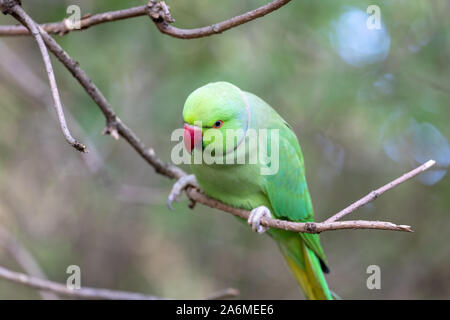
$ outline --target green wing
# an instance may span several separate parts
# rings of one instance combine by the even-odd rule
[[[303,158],[300,146],[294,132],[290,129],[286,123],[284,123],[280,130],[279,141],[279,170],[277,174],[266,176],[266,192],[273,210],[273,215],[277,218],[297,222],[306,222],[313,221],[313,208],[307,185],[305,174]],[[320,240],[318,234],[299,233],[300,237],[304,240],[307,245],[322,261],[324,271],[327,270],[326,263],[326,257],[320,244]]]

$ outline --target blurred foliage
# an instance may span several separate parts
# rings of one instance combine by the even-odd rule
[[[412,225],[416,233],[410,234],[383,231],[338,231],[324,233],[321,239],[331,267],[328,279],[331,288],[344,298],[450,298],[450,254],[446,244],[450,242],[450,186],[448,177],[450,125],[450,21],[447,17],[449,1],[397,0],[380,2],[382,25],[381,30],[368,30],[363,19],[370,1],[312,1],[298,0],[267,16],[219,35],[197,40],[179,40],[161,34],[146,17],[104,24],[55,38],[86,71],[103,92],[121,118],[164,160],[170,160],[170,133],[180,126],[182,106],[188,94],[205,83],[220,80],[228,81],[265,99],[293,126],[302,145],[317,220],[322,220],[374,189],[431,157],[439,161],[436,169],[389,192],[349,217],[390,221]],[[82,285],[143,292],[173,298],[201,298],[218,289],[231,286],[241,290],[241,298],[301,298],[297,285],[285,266],[280,253],[269,237],[256,235],[229,215],[199,205],[193,210],[188,210],[186,199],[175,206],[175,212],[169,212],[164,203],[172,182],[157,174],[122,140],[117,142],[100,134],[105,122],[97,107],[67,71],[53,58],[57,79],[73,133],[92,150],[86,155],[79,154],[65,143],[51,110],[45,72],[37,47],[31,37],[1,38],[0,60],[17,59],[14,77],[0,63],[0,221],[30,249],[50,279],[65,282],[67,265],[78,264],[82,271]],[[177,26],[189,28],[212,24],[264,4],[264,0],[230,1],[168,1]],[[25,9],[39,22],[63,20],[68,5],[78,4],[84,14],[115,10],[146,3],[138,0],[56,1],[24,2]],[[0,281],[0,298],[39,298],[34,290]],[[382,273],[382,290],[368,290],[366,268],[372,264],[380,265]],[[0,265],[20,270],[5,250],[0,252]],[[23,68],[34,74],[19,84]],[[1,16],[0,24],[16,23],[12,18]]]

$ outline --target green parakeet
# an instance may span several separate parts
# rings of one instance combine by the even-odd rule
[[[263,232],[267,230],[258,224],[262,216],[270,215],[274,218],[297,222],[313,222],[313,208],[305,176],[304,162],[300,146],[295,134],[285,120],[263,100],[251,93],[243,91],[236,86],[226,82],[217,82],[208,84],[192,92],[186,100],[183,112],[185,145],[189,152],[215,147],[212,156],[225,156],[237,159],[239,150],[248,157],[245,163],[237,161],[230,164],[225,161],[213,163],[202,162],[190,165],[199,185],[206,194],[231,206],[253,211],[249,220],[254,231]],[[271,228],[267,232],[277,243],[283,255],[304,293],[308,299],[333,299],[323,273],[328,273],[327,262],[317,234],[297,233]],[[268,153],[263,160],[251,163],[248,159],[251,153],[255,153],[257,149],[252,149],[246,133],[252,130],[259,133],[261,128],[269,131],[266,135]],[[278,133],[277,144],[272,144],[274,137],[271,132]],[[232,139],[228,136],[231,129],[238,132]],[[263,170],[270,167],[276,171],[263,174]],[[218,131],[223,138],[217,138]]]

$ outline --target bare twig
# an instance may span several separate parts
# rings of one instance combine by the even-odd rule
[[[378,189],[371,192],[364,197],[342,210],[325,221],[325,223],[329,223],[334,222],[342,218],[346,215],[356,210],[362,206],[376,199],[382,194],[387,191],[408,180],[425,171],[432,167],[436,163],[434,160],[430,160],[413,170],[407,173],[383,186]]]
[[[163,33],[173,37],[184,39],[200,38],[217,34],[264,16],[280,8],[292,0],[275,0],[267,4],[256,9],[235,17],[212,25],[199,28],[189,29],[182,29],[174,27],[170,25],[173,21],[168,10],[168,6],[163,2],[158,2],[151,0],[147,5],[139,6],[121,10],[106,12],[94,15],[89,15],[81,18],[79,29],[68,27],[66,20],[59,22],[42,24],[41,26],[48,34],[55,34],[64,35],[72,31],[83,30],[96,25],[103,23],[149,15],[155,23],[158,29]],[[28,35],[31,33],[25,27],[16,25],[0,26],[0,36],[19,36]]]
[[[12,88],[20,88],[20,98],[24,98],[28,102],[40,102],[48,111],[51,116],[57,117],[54,111],[52,97],[47,94],[50,89],[48,82],[46,82],[34,72],[29,64],[19,54],[14,52],[0,40],[0,70],[0,74],[4,73],[5,81],[9,81]],[[102,177],[102,179],[110,180],[106,172],[103,161],[103,156],[90,139],[81,125],[74,117],[69,110],[65,109],[65,116],[67,120],[76,131],[83,135],[87,145],[89,145],[89,156],[85,156],[81,157],[83,161],[91,172]]]
[[[341,221],[328,223],[322,222],[293,222],[282,220],[266,218],[261,218],[261,225],[268,227],[280,229],[288,231],[310,233],[318,233],[326,231],[348,229],[372,229],[398,231],[412,232],[411,227],[407,225],[397,225],[390,222],[376,221],[352,220],[354,221]],[[221,202],[206,196],[197,189],[190,187],[186,191],[189,198],[212,208],[218,209],[222,211],[230,213],[247,221],[250,212],[246,210],[234,208],[224,204]]]
[[[167,176],[171,178],[179,178],[185,175],[184,171],[174,165],[164,162],[157,158],[153,150],[146,147],[133,131],[129,128],[119,119],[106,99],[101,92],[75,60],[70,57],[48,33],[41,31],[42,37],[50,51],[56,56],[78,81],[85,90],[91,97],[98,106],[106,118],[106,128],[103,132],[111,135],[117,139],[119,134],[154,168],[156,172]]]
[[[312,233],[319,233],[325,231],[345,229],[373,229],[412,232],[411,226],[405,225],[398,225],[390,222],[357,220],[349,221],[335,221],[358,209],[362,206],[372,201],[385,192],[393,188],[399,184],[412,178],[420,173],[429,169],[435,164],[435,160],[429,160],[424,164],[394,180],[364,197],[343,210],[334,215],[330,218],[323,222],[307,222],[305,223],[265,218],[261,218],[261,225],[268,227],[276,228],[290,231]],[[197,189],[190,187],[186,191],[189,198],[194,201],[199,202],[210,207],[225,211],[247,220],[250,212],[245,210],[230,207],[214,199],[209,198],[202,193]]]
[[[9,13],[30,30],[37,43],[41,53],[48,76],[55,107],[58,117],[61,129],[66,140],[71,145],[76,149],[82,152],[86,152],[86,147],[82,144],[73,138],[67,126],[56,82],[53,69],[47,49],[36,24],[26,13],[17,2],[6,9],[3,10]],[[4,1],[0,1],[0,6],[3,6]],[[13,3],[15,2],[11,1],[9,2]]]
[[[94,15],[89,15],[81,18],[80,23],[80,28],[68,28],[66,20],[60,22],[40,24],[40,27],[50,34],[57,34],[62,36],[67,34],[72,31],[80,31],[99,24],[147,15],[146,9],[146,5],[141,5],[143,6],[134,7],[122,10],[107,12]],[[19,25],[11,25],[9,26],[0,26],[0,36],[22,36],[31,35],[28,29]]]
[[[82,287],[79,289],[72,289],[63,284],[16,272],[0,266],[0,278],[7,280],[11,282],[37,289],[55,293],[65,297],[83,299],[91,299],[96,300],[100,299],[111,300],[167,300],[169,299],[156,296],[124,291],[120,291],[98,288]],[[215,292],[205,299],[208,300],[225,299],[234,297],[238,295],[239,291],[233,288],[229,288]]]
[[[9,281],[37,289],[53,292],[63,296],[75,298],[90,299],[128,300],[165,300],[164,298],[131,292],[119,291],[115,291],[106,289],[102,289],[83,287],[79,289],[70,289],[65,285],[55,282],[38,278],[9,270],[0,266],[0,277]]]
[[[290,2],[292,0],[275,0],[267,4],[256,9],[232,18],[209,26],[192,29],[181,29],[169,25],[175,21],[171,16],[169,8],[164,1],[159,2],[151,0],[148,4],[148,13],[149,15],[155,23],[158,29],[163,33],[181,39],[191,39],[205,37],[221,33],[235,27],[266,15],[280,8]]]
[[[17,238],[12,235],[4,228],[0,225],[0,245],[3,245],[4,247],[15,260],[27,274],[44,279],[46,279],[46,276],[33,256],[22,244]],[[57,300],[58,296],[52,292],[40,291],[41,297],[46,300]]]

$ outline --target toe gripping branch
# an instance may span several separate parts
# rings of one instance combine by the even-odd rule
[[[186,175],[188,176],[184,176],[177,180],[177,181],[173,186],[171,191],[168,197],[167,204],[169,208],[169,209],[173,211],[173,205],[172,207],[173,202],[177,202],[182,193],[187,187],[192,186],[197,188],[201,188],[200,187],[194,175]],[[195,206],[195,202],[191,201],[189,205],[191,209]]]

